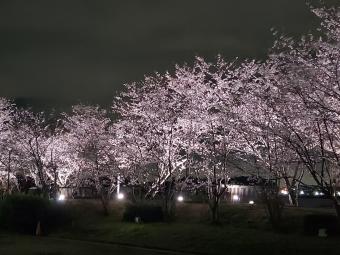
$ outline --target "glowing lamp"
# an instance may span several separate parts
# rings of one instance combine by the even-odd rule
[[[281,190],[280,193],[284,195],[288,195],[288,191],[285,189]]]
[[[239,201],[240,199],[240,197],[239,196],[235,194],[235,195],[232,196],[232,200],[235,201]]]
[[[65,199],[65,195],[61,194],[60,194],[58,198],[59,201],[64,201]]]
[[[180,195],[180,196],[177,197],[177,201],[179,202],[183,202],[184,201],[184,197]]]
[[[122,193],[118,193],[117,196],[118,201],[119,200],[123,200],[124,198],[124,194]]]

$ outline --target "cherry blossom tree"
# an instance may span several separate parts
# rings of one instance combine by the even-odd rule
[[[6,193],[11,193],[11,183],[16,183],[15,178],[14,170],[15,162],[17,162],[13,156],[13,130],[12,128],[13,116],[15,109],[12,103],[7,100],[3,98],[0,98],[0,152],[1,150],[0,157],[0,162],[1,166],[0,171],[0,182],[6,191]]]
[[[304,172],[298,155],[290,148],[285,140],[277,134],[278,130],[282,129],[282,125],[275,116],[275,114],[271,106],[275,105],[276,102],[271,95],[275,94],[268,86],[272,81],[267,79],[267,74],[273,72],[272,67],[268,65],[260,64],[256,72],[256,78],[253,79],[249,88],[243,93],[241,98],[242,102],[241,109],[242,114],[240,116],[242,124],[238,130],[241,134],[242,139],[246,155],[252,155],[255,159],[253,163],[256,169],[262,169],[261,173],[264,178],[270,179],[276,182],[276,191],[273,195],[278,196],[277,191],[284,186],[288,192],[291,205],[298,205],[298,195],[297,191],[302,179]]]
[[[179,120],[181,114],[183,103],[180,95],[169,86],[169,77],[157,74],[152,77],[148,77],[140,84],[137,83],[126,85],[126,92],[122,93],[121,97],[116,98],[113,108],[120,116],[122,120],[122,127],[125,131],[125,137],[128,143],[127,147],[136,153],[133,162],[135,166],[144,166],[143,176],[138,177],[143,178],[143,182],[151,182],[152,184],[147,194],[154,196],[159,193],[163,198],[165,215],[170,217],[173,213],[174,203],[175,180],[182,175],[186,158],[181,154],[183,134],[183,128]],[[139,161],[144,159],[144,162]]]
[[[30,176],[34,178],[35,182],[41,189],[44,195],[52,195],[56,198],[57,188],[63,181],[58,176],[59,169],[57,164],[61,159],[60,155],[53,152],[62,150],[60,139],[60,135],[61,129],[57,121],[47,119],[44,113],[38,113],[36,114],[28,110],[20,110],[18,109],[14,115],[13,128],[13,143],[15,155],[20,163],[21,174],[24,176]]]
[[[185,66],[181,67],[177,66],[174,76],[172,77],[170,85],[173,90],[180,94],[185,103],[183,111],[180,118],[185,136],[181,143],[187,157],[186,169],[189,175],[193,175],[207,180],[207,199],[211,212],[213,222],[219,222],[219,205],[222,197],[226,190],[226,185],[231,175],[228,159],[229,154],[235,147],[237,140],[235,129],[237,128],[237,124],[231,110],[232,104],[228,92],[229,87],[225,85],[230,77],[232,64],[227,64],[219,57],[216,65],[206,62],[199,57],[192,68]],[[195,164],[200,167],[190,167]]]
[[[70,159],[68,153],[68,147],[67,136],[64,132],[64,128],[61,120],[59,120],[58,126],[53,128],[50,132],[48,139],[49,141],[49,145],[46,150],[45,154],[43,158],[45,163],[46,173],[50,181],[51,190],[52,196],[56,199],[59,192],[59,189],[65,187],[69,184],[74,173]]]
[[[114,134],[110,127],[111,121],[108,117],[106,111],[96,106],[91,106],[77,105],[72,107],[72,113],[69,115],[65,114],[64,126],[65,130],[64,137],[67,143],[68,161],[68,167],[72,173],[73,177],[73,183],[77,188],[88,182],[93,182],[101,200],[105,214],[109,214],[109,204],[110,198],[115,188],[116,181],[119,174],[116,158],[116,149],[114,139]]]
[[[299,157],[301,161],[318,186],[333,202],[339,216],[340,209],[336,195],[339,184],[339,145],[339,88],[340,30],[340,17],[338,9],[328,9],[321,8],[312,11],[322,19],[322,25],[321,29],[325,36],[320,38],[315,38],[311,36],[304,37],[298,42],[286,37],[280,37],[275,45],[273,53],[269,61],[269,65],[274,66],[276,71],[266,76],[272,95],[273,104],[269,104],[274,113],[273,115],[281,125],[275,131]]]
[[[138,123],[131,119],[121,119],[112,125],[116,132],[116,143],[119,148],[117,155],[117,161],[120,172],[120,176],[123,180],[127,180],[132,192],[132,201],[136,202],[145,199],[145,194],[152,192],[147,187],[149,182],[152,182],[155,178],[150,170],[154,169],[155,165],[145,145],[143,137],[140,135],[140,131],[137,127]]]

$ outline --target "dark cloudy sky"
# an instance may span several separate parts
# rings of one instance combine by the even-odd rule
[[[0,96],[16,98],[19,103],[31,105],[37,109],[54,107],[65,110],[71,104],[80,102],[109,105],[115,92],[120,90],[124,83],[143,79],[144,74],[171,69],[175,63],[191,62],[196,54],[212,60],[219,52],[228,59],[238,57],[261,58],[265,57],[267,49],[273,41],[269,28],[273,27],[292,36],[313,31],[318,20],[309,12],[304,0],[81,0],[41,0],[37,1],[19,0],[0,0]],[[327,0],[334,3],[339,1]]]

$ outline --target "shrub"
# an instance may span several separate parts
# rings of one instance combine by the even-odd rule
[[[152,222],[160,222],[164,220],[163,212],[161,206],[149,205],[142,204],[138,205],[128,205],[125,210],[123,215],[123,219],[124,221],[135,222],[136,217],[138,217],[139,218],[141,222],[149,223]]]
[[[47,211],[46,212],[45,217],[43,218],[45,226],[46,231],[49,232],[58,228],[72,223],[73,217],[71,212],[69,208],[64,205],[66,204],[56,202],[52,201],[54,202],[51,202],[49,207]]]
[[[55,228],[70,221],[70,218],[66,210],[44,198],[36,196],[17,194],[19,195],[12,195],[5,197],[6,198],[0,202],[0,226],[9,231],[28,234],[35,234],[36,228],[40,220],[42,233],[46,234]]]
[[[326,229],[327,233],[329,236],[338,235],[340,232],[339,224],[336,216],[334,215],[320,214],[316,215],[306,215],[304,218],[304,233],[310,235],[318,235],[319,229]]]

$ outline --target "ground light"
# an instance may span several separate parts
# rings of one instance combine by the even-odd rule
[[[299,193],[300,195],[304,195],[305,194],[303,190],[302,189]]]
[[[58,198],[59,201],[64,201],[65,199],[65,195],[61,194],[60,194]]]
[[[323,192],[315,191],[314,194],[314,196],[322,196],[325,194]]]
[[[254,205],[256,203],[252,200],[250,200],[249,203],[250,205]]]
[[[279,192],[284,195],[288,195],[288,191],[284,189]]]
[[[235,202],[240,200],[240,197],[239,196],[235,194],[235,195],[232,196],[232,200],[235,201]]]
[[[122,193],[118,193],[117,196],[118,201],[119,200],[123,200],[124,198],[124,194]]]
[[[177,197],[177,201],[179,202],[183,202],[184,201],[184,197],[180,195],[180,196]]]

